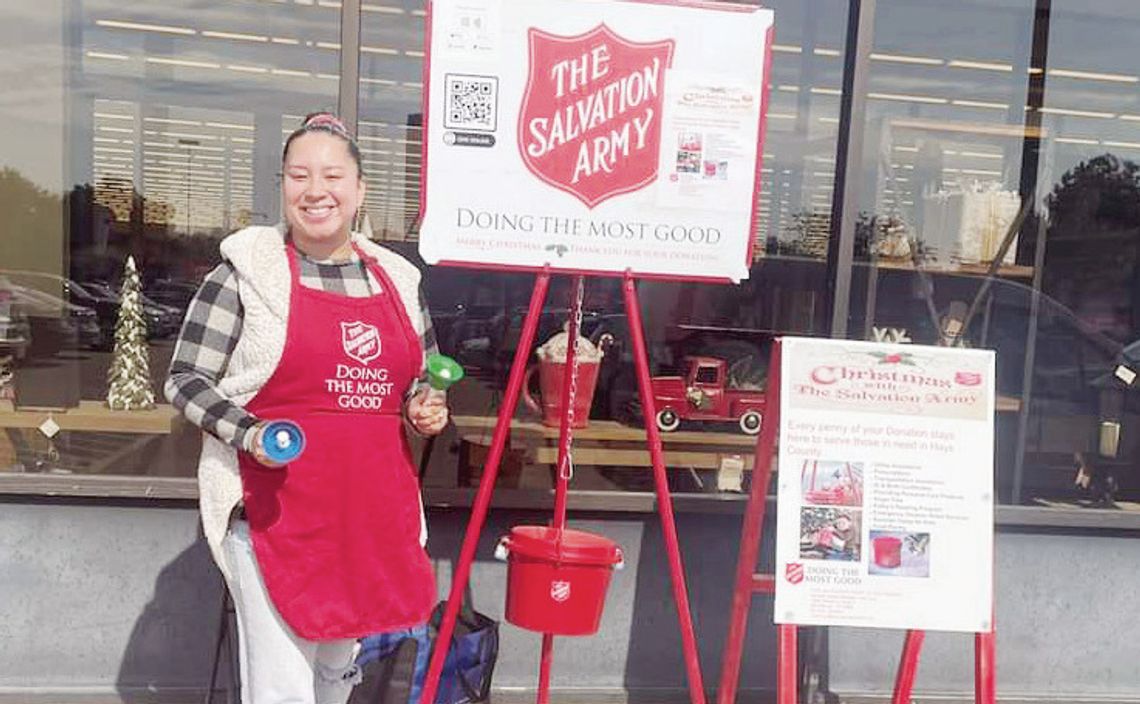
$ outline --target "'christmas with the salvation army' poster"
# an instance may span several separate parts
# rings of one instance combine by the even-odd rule
[[[768,10],[740,5],[561,0],[433,0],[429,5],[422,206],[420,252],[427,262],[535,269],[548,265],[554,269],[737,281],[747,276],[752,251],[773,14]]]
[[[779,623],[986,632],[992,628],[993,584],[993,478],[995,357],[993,351],[784,337],[781,342],[779,455],[775,619]]]

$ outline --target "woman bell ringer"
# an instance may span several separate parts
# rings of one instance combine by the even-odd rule
[[[199,468],[200,506],[206,538],[234,600],[239,634],[243,704],[337,704],[346,701],[355,679],[352,661],[356,638],[425,623],[437,598],[433,574],[424,546],[426,534],[418,483],[404,424],[425,435],[439,434],[449,419],[445,402],[418,386],[427,353],[435,351],[434,335],[420,291],[420,273],[409,261],[350,230],[365,193],[360,151],[344,126],[334,115],[318,112],[288,137],[283,156],[284,225],[247,227],[221,241],[222,263],[208,275],[189,308],[172,363],[165,394],[187,417],[205,431]],[[305,451],[288,465],[277,465],[265,455],[264,424],[277,418],[295,421],[305,432]]]

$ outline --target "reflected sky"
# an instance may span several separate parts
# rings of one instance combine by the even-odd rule
[[[1031,57],[1035,3],[1030,0],[993,0],[956,4],[935,4],[913,0],[882,0],[877,7],[875,45],[869,91],[868,118],[871,159],[881,159],[885,140],[895,152],[889,159],[897,170],[914,163],[907,155],[923,148],[921,137],[912,143],[883,139],[882,123],[902,117],[959,125],[978,124],[973,143],[961,132],[941,151],[945,179],[994,179],[1016,190],[1020,174],[1020,133],[1000,140],[984,134],[986,125],[1025,125],[1029,77],[1044,70],[1046,89],[1041,111],[1045,158],[1043,181],[1050,184],[1085,159],[1110,151],[1126,159],[1140,159],[1140,109],[1137,90],[1140,74],[1130,48],[1140,31],[1140,4],[1121,1],[1089,4],[1072,0],[1053,1],[1047,50],[1041,57]],[[884,194],[864,188],[863,203],[866,209]],[[918,195],[904,186],[895,202]]]

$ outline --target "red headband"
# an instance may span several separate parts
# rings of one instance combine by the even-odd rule
[[[307,117],[302,126],[305,129],[317,127],[328,127],[338,132],[343,134],[346,138],[350,138],[347,128],[341,120],[331,113],[317,113]]]

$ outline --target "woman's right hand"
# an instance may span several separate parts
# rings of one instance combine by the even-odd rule
[[[251,444],[251,453],[257,461],[265,467],[274,468],[284,467],[284,463],[278,462],[269,458],[265,451],[265,431],[269,424],[267,421],[261,421],[254,426],[253,437]]]

